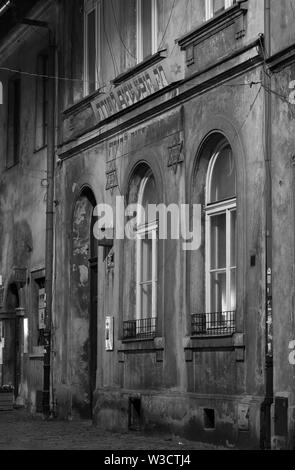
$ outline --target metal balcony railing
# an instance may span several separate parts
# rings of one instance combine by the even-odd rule
[[[157,324],[157,318],[145,318],[145,319],[126,321],[123,324],[123,340],[132,339],[151,339],[156,336]]]
[[[191,314],[191,332],[192,336],[222,336],[232,334],[235,332],[236,326],[235,322],[236,316],[236,311],[227,311],[223,312],[211,313]]]

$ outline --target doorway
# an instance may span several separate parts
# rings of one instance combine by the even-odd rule
[[[92,419],[93,397],[96,386],[97,356],[97,318],[98,306],[97,299],[98,291],[97,254],[97,243],[93,234],[94,218],[93,214],[96,202],[93,194],[89,188],[83,190],[76,202],[74,213],[73,226],[72,276],[71,316],[72,328],[71,340],[72,362],[72,373],[73,413],[82,418]]]
[[[0,385],[12,385],[14,388],[14,392],[15,398],[17,398],[19,389],[21,372],[20,367],[20,349],[18,324],[16,314],[16,309],[20,307],[18,287],[15,283],[12,283],[8,286],[5,305],[5,313],[2,317],[0,331],[2,350],[1,354],[2,358],[1,371],[1,381]]]

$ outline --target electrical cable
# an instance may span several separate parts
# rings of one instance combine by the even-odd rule
[[[158,50],[159,49],[161,49],[162,45],[163,42],[165,37],[172,18],[172,17],[176,2],[176,0],[173,0],[173,5],[172,5],[170,13],[166,27],[164,31],[164,33],[160,42]]]
[[[107,42],[108,47],[113,64],[115,75],[116,76],[119,74],[118,69],[118,68],[113,51],[106,31],[105,13],[104,9],[104,5],[102,5],[102,17],[104,34]]]
[[[111,4],[114,18],[116,27],[118,32],[119,38],[124,48],[130,56],[136,60],[137,60],[137,57],[129,50],[124,41],[122,37],[122,35],[119,26],[117,17],[115,13],[114,5],[113,4],[113,0],[111,0]]]
[[[79,79],[64,77],[46,75],[22,71],[18,69],[7,67],[0,66],[0,70],[9,72],[34,78],[43,78],[56,80],[63,81],[78,82],[83,83],[88,80]]]
[[[183,30],[184,25],[186,21],[186,19],[185,14],[183,20],[183,21],[180,28],[178,33],[177,36],[179,37],[181,34]],[[175,43],[172,49],[170,55],[169,53],[169,57],[171,57],[174,51],[178,44],[176,43]],[[189,6],[189,2],[190,4],[192,0],[187,0],[186,6],[186,10],[188,10]]]

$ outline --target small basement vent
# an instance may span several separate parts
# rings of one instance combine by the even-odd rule
[[[205,408],[204,411],[204,429],[208,430],[209,429],[215,429],[215,410],[213,409],[209,409]]]
[[[141,398],[139,397],[129,397],[128,418],[128,426],[130,430],[140,430],[141,426]]]

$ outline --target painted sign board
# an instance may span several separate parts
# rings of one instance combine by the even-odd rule
[[[93,100],[92,107],[97,121],[100,122],[128,108],[174,83],[184,79],[184,64],[168,57],[160,63],[153,66],[136,75],[113,89],[112,92],[101,94]]]

